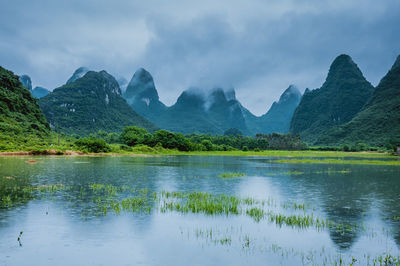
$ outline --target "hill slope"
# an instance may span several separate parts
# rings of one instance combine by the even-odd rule
[[[290,131],[293,134],[300,134],[303,140],[309,143],[315,143],[319,137],[327,132],[333,127],[343,124],[351,120],[357,114],[367,101],[372,94],[374,90],[373,86],[366,80],[358,67],[348,55],[340,55],[335,59],[330,67],[328,75],[322,87],[305,93],[295,111],[291,122]]]
[[[336,145],[340,143],[351,143],[362,142],[370,145],[381,146],[385,145],[392,139],[396,139],[400,142],[400,54],[391,69],[382,79],[371,97],[359,113],[348,123],[340,127],[334,129],[319,139],[318,143],[323,144]]]
[[[247,110],[246,120],[251,132],[256,133],[268,134],[276,132],[277,133],[288,133],[290,125],[291,120],[294,112],[300,101],[301,97],[301,93],[295,85],[290,85],[282,94],[278,102],[274,102],[268,112],[263,115],[259,117],[256,117]]]
[[[18,77],[12,72],[1,67],[0,68],[0,133],[2,140],[7,136],[23,136],[28,137],[29,135],[44,136],[50,132],[50,129],[42,112],[39,107],[35,98],[33,98],[29,90],[23,86]]]
[[[121,96],[121,92],[117,82],[112,76],[105,71],[95,72],[90,70],[84,76],[73,81],[56,89],[51,93],[39,100],[39,104],[51,126],[57,128],[66,133],[84,135],[101,130],[109,132],[120,132],[125,126],[134,125],[145,128],[149,130],[153,130],[157,128],[150,122],[136,113]]]

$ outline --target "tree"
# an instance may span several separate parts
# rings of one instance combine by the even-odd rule
[[[155,132],[152,138],[151,142],[154,143],[160,143],[164,147],[162,148],[173,149],[177,149],[181,151],[188,151],[191,149],[192,145],[190,141],[183,134],[179,133],[174,133],[164,130],[160,130]]]
[[[108,152],[111,150],[108,144],[103,139],[87,138],[83,138],[78,140],[75,142],[75,145],[84,150],[88,150],[87,151],[96,153],[103,152]]]
[[[120,135],[120,141],[125,144],[129,146],[134,146],[138,144],[145,144],[150,141],[152,135],[148,133],[146,129],[141,128],[134,126],[127,126],[129,127],[125,127],[123,131]]]
[[[235,128],[231,128],[229,129],[224,132],[224,136],[236,136],[234,137],[238,136],[243,135],[241,131]]]

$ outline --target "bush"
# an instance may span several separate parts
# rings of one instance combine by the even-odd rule
[[[132,151],[137,152],[149,153],[154,152],[154,149],[146,145],[140,144],[133,147]]]
[[[249,148],[247,146],[243,146],[242,149],[242,151],[249,151]]]
[[[170,149],[177,149],[181,151],[190,151],[191,149],[191,143],[183,134],[179,133],[174,133],[164,130],[159,130],[154,133],[151,139],[150,144],[159,143],[161,144],[163,148]]]
[[[200,143],[205,147],[206,151],[210,151],[213,150],[213,145],[211,141],[209,140],[204,140]]]
[[[151,135],[145,129],[133,126],[127,126],[129,127],[125,127],[123,131],[120,135],[120,141],[124,144],[128,145],[129,146],[135,146],[135,145],[148,143],[150,141]]]
[[[109,145],[102,139],[87,138],[84,138],[80,139],[75,142],[75,146],[86,151],[95,153],[104,152],[108,152],[111,150]]]
[[[132,151],[132,147],[129,146],[124,144],[120,144],[119,147],[121,150],[126,151]]]
[[[348,152],[350,151],[350,146],[348,144],[344,144],[341,148],[343,151]]]

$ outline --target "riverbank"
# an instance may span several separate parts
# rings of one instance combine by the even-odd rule
[[[135,155],[152,156],[175,155],[213,156],[249,156],[272,157],[295,158],[346,158],[344,157],[373,158],[393,159],[399,157],[386,152],[353,152],[331,151],[296,151],[274,150],[268,150],[256,152],[254,151],[196,151],[186,152],[175,150],[164,149],[156,152],[146,152],[142,151],[138,152],[126,151],[122,152],[98,153],[85,153],[81,151],[77,151],[67,150],[65,151],[53,149],[52,150],[34,151],[22,151],[0,152],[0,156],[5,156],[50,155],[82,156],[124,156]]]

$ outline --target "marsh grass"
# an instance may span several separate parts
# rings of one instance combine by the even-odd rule
[[[93,216],[105,216],[111,213],[118,215],[122,212],[127,212],[146,215],[156,210],[162,213],[171,212],[177,212],[183,214],[200,214],[214,216],[218,215],[233,216],[244,215],[249,217],[257,223],[266,220],[280,227],[284,225],[295,228],[302,229],[313,227],[318,230],[329,229],[344,233],[362,229],[356,225],[340,224],[306,213],[306,205],[302,203],[287,203],[279,205],[271,198],[260,200],[249,197],[243,198],[231,195],[209,193],[196,191],[192,192],[149,191],[149,189],[124,186],[119,187],[107,184],[92,184],[84,186],[68,186],[61,184],[33,186],[26,185],[22,188],[17,184],[8,187],[8,195],[2,197],[2,207],[11,207],[15,202],[26,201],[33,199],[61,200],[73,202],[77,206],[82,206],[82,217],[86,219]],[[288,215],[278,212],[274,212],[267,208],[275,208],[280,206],[284,209],[291,209],[295,211],[301,211],[304,213]],[[7,179],[9,181],[15,182],[15,180]]]
[[[218,176],[221,178],[234,178],[246,176],[246,174],[237,172],[224,172],[226,173],[222,173]]]

